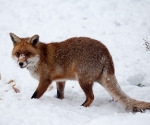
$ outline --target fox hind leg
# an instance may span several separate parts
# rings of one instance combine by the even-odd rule
[[[93,86],[93,82],[88,82],[90,83],[83,81],[85,80],[79,80],[79,83],[81,87],[85,94],[86,98],[85,102],[81,105],[85,107],[91,106],[90,105],[93,101],[94,100],[94,96],[92,88]]]

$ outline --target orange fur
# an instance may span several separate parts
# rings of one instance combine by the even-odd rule
[[[30,38],[20,38],[14,34],[10,33],[11,38],[13,42],[14,46],[12,53],[12,56],[16,59],[18,63],[21,68],[27,68],[30,72],[32,76],[39,80],[39,84],[37,88],[32,97],[33,98],[40,98],[47,89],[50,84],[55,80],[57,84],[57,97],[61,99],[64,98],[64,94],[65,82],[63,81],[70,80],[78,80],[79,83],[85,94],[86,98],[85,102],[81,105],[87,107],[91,104],[94,99],[94,96],[92,88],[94,82],[100,83],[111,95],[114,99],[122,104],[129,110],[134,112],[138,111],[142,111],[146,109],[150,109],[150,103],[135,100],[126,95],[122,90],[118,84],[116,79],[115,74],[114,66],[112,58],[108,50],[105,45],[98,41],[90,38],[84,37],[74,37],[58,43],[52,43],[46,44],[39,41],[39,36],[35,35]]]

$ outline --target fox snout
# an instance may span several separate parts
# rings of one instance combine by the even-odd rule
[[[27,61],[23,61],[25,62],[22,61],[20,62],[18,62],[18,64],[20,68],[24,68],[28,65]]]
[[[20,67],[21,68],[25,68],[27,66],[27,62],[18,62],[18,64]]]
[[[20,55],[18,59],[18,64],[20,67],[21,68],[25,68],[27,65],[28,64],[26,58],[24,54],[20,54]]]
[[[26,56],[20,57],[19,57],[17,62],[18,62],[19,67],[22,68],[29,67],[29,66],[37,64],[38,60],[39,62],[39,57],[40,56],[36,55],[33,57],[27,58]]]
[[[23,62],[19,62],[19,66],[22,67],[24,63]]]

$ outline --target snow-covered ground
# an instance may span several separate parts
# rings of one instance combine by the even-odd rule
[[[34,80],[26,69],[20,69],[15,61],[11,57],[11,53],[13,46],[9,36],[9,32],[12,32],[21,37],[29,37],[35,34],[40,34],[40,41],[44,42],[61,41],[74,36],[87,36],[101,41],[107,46],[113,57],[115,65],[117,79],[122,89],[130,96],[136,99],[150,102],[150,51],[146,51],[145,40],[150,42],[150,0],[67,0],[29,0],[31,1],[23,0],[0,0],[0,71],[1,75],[0,86],[0,125],[81,125],[130,125],[150,125],[150,111],[146,111],[145,113],[135,113],[127,112],[121,105],[116,102],[111,102],[111,96],[98,84],[96,82],[93,88],[94,90],[95,99],[91,106],[87,108],[80,106],[85,101],[85,96],[79,85],[76,81],[67,81],[65,92],[65,97],[62,101],[56,98],[56,87],[54,82],[53,85],[53,89],[49,90],[39,99],[30,99],[38,84],[38,81]],[[20,89],[20,93],[16,93],[12,87],[12,84],[16,84],[16,88]],[[15,83],[5,84],[10,80],[14,80]],[[137,87],[140,84],[145,87]]]

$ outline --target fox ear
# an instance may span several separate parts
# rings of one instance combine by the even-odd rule
[[[33,45],[36,45],[39,41],[39,35],[35,35],[29,39],[29,43]]]
[[[21,41],[19,37],[13,33],[9,33],[9,34],[14,46]]]

